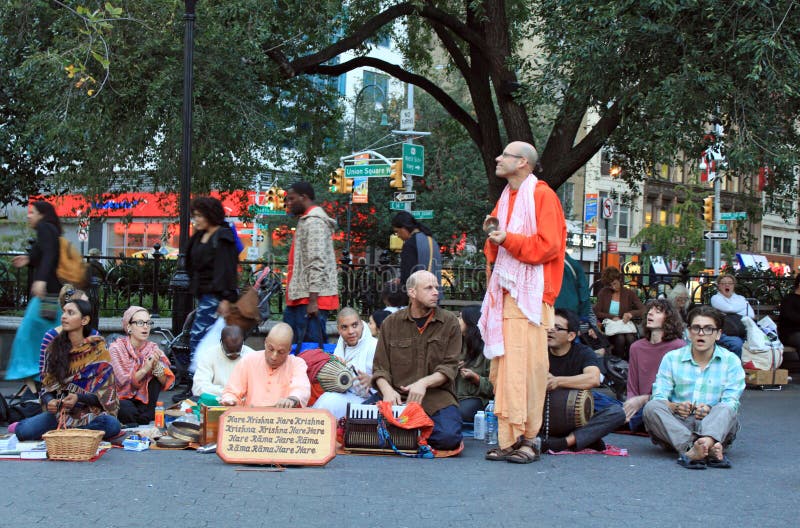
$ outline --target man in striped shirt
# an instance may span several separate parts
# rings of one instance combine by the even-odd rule
[[[677,463],[692,470],[709,467],[730,467],[730,462],[723,452],[733,440],[739,428],[737,417],[740,397],[745,387],[744,371],[737,356],[718,345],[724,317],[719,311],[707,306],[701,306],[691,311],[688,317],[690,344],[666,354],[661,362],[653,388],[651,400],[644,407],[644,423],[654,442],[676,450],[680,456]]]

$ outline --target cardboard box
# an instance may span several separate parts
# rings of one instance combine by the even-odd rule
[[[788,383],[788,370],[784,369],[766,370],[757,370],[745,369],[746,378],[745,376],[746,385],[750,386],[773,385],[784,385]]]

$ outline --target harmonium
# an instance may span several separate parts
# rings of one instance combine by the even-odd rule
[[[360,404],[348,404],[347,408],[344,438],[344,450],[351,452],[374,453],[382,453],[393,454],[394,450],[381,436],[378,431],[378,420],[380,412],[376,405]],[[386,423],[386,427],[391,439],[398,451],[413,454],[417,452],[420,432],[419,428],[405,429]],[[406,406],[394,405],[391,412],[395,418],[400,416]]]

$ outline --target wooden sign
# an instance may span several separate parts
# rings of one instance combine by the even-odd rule
[[[336,448],[335,419],[331,413],[325,410],[233,407],[220,417],[217,441],[217,454],[225,463],[242,464],[324,465],[334,457]]]

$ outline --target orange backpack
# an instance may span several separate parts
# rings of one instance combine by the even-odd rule
[[[80,288],[85,287],[88,282],[88,266],[72,243],[63,236],[59,238],[59,256],[56,274],[59,280],[63,283],[68,283]]]

